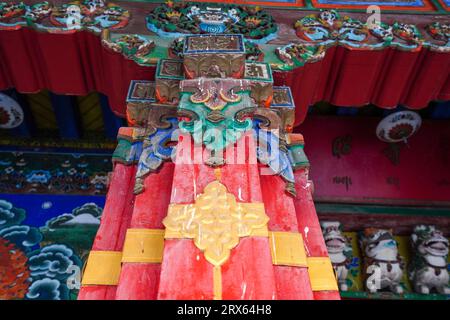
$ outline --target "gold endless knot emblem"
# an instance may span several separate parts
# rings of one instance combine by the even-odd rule
[[[213,181],[206,186],[203,194],[198,195],[194,204],[170,204],[167,217],[162,221],[166,228],[165,238],[186,238],[193,239],[196,247],[203,251],[207,261],[217,267],[225,263],[229,258],[231,250],[238,245],[241,237],[252,236],[268,236],[267,224],[269,219],[265,212],[263,203],[241,203],[237,202],[234,195],[227,192],[227,188],[223,184],[218,181]]]

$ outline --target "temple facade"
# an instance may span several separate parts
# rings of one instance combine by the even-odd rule
[[[0,254],[0,299],[59,300],[304,300],[377,299],[445,300],[450,297],[448,252],[450,229],[450,61],[449,4],[442,0],[361,2],[343,1],[234,1],[233,5],[213,2],[104,1],[46,2],[30,0],[24,3],[0,3]]]

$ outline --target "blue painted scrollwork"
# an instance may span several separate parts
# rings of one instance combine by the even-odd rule
[[[174,150],[173,140],[172,139],[175,132],[178,128],[178,122],[176,118],[170,118],[166,120],[171,124],[166,128],[160,128],[147,136],[140,142],[142,146],[137,166],[136,179],[134,191],[136,193],[141,193],[144,189],[143,181],[146,175],[159,169],[163,162],[170,159]]]

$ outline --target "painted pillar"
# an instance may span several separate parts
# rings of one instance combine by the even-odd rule
[[[121,163],[115,163],[103,212],[99,229],[95,238],[91,253],[84,273],[93,272],[95,268],[100,273],[100,279],[95,277],[90,279],[83,278],[82,286],[79,293],[78,300],[112,300],[115,298],[118,274],[117,265],[120,272],[120,259],[126,230],[130,222],[133,206],[134,199],[133,188],[134,186],[135,166]],[[103,266],[111,269],[102,269]]]
[[[308,168],[301,168],[295,172],[295,187],[297,195],[295,202],[295,207],[299,230],[302,234],[307,252],[308,266],[310,274],[311,282],[315,300],[340,300],[339,290],[338,292],[337,284],[324,240],[312,197],[312,183],[308,178]]]
[[[295,236],[299,231],[296,214],[294,201],[292,197],[285,192],[285,183],[279,175],[261,175],[261,184],[266,212],[270,218],[269,225],[269,231],[283,232],[287,235]],[[275,276],[277,285],[277,295],[278,299],[287,300],[314,300],[308,273],[307,264],[295,266],[289,265],[274,265]],[[303,241],[302,243],[297,245],[303,245]]]
[[[212,242],[216,240],[228,242],[234,230],[242,221],[230,221],[232,215],[237,214],[231,210],[236,207],[236,202],[244,206],[263,208],[256,160],[253,165],[249,164],[249,157],[256,157],[253,136],[245,133],[241,138],[248,141],[245,152],[245,162],[240,164],[226,164],[216,169],[203,163],[194,163],[193,141],[189,135],[183,133],[177,147],[177,159],[181,159],[186,152],[193,163],[176,163],[172,189],[171,206],[175,209],[191,204],[196,206],[192,212],[208,212],[208,206],[212,205],[214,210],[221,210],[223,205],[228,208],[223,214],[224,224],[217,223],[213,230],[208,225],[208,221],[194,221],[193,223],[205,223],[199,226],[195,241],[184,236],[178,237],[171,230],[171,220],[165,221],[167,227],[159,290],[157,299],[274,299],[276,295],[275,282],[267,232],[262,228],[253,234],[238,238],[238,243],[230,249],[224,249],[230,254],[218,263],[210,263],[216,258],[213,251],[212,258],[207,259],[209,247],[202,251],[196,244],[198,238],[211,236]],[[233,152],[236,156],[238,149],[232,145],[225,150],[227,154]],[[230,217],[225,213],[229,209]],[[217,232],[222,233],[216,239]],[[169,208],[168,218],[172,213]]]
[[[111,300],[115,299],[121,268],[122,253],[126,232],[131,222],[135,198],[134,192],[136,170],[136,164],[142,151],[142,141],[136,138],[134,128],[128,127],[119,128],[118,144],[112,158],[114,168],[109,185],[108,191],[100,225],[83,273],[82,286],[78,298],[80,300]]]
[[[144,190],[136,196],[129,232],[139,232],[139,231],[152,233],[158,230],[164,232],[162,221],[166,215],[169,203],[173,177],[174,165],[171,161],[163,164],[159,171],[151,174],[146,177],[144,181]],[[116,300],[156,300],[161,268],[160,262],[123,262],[119,282],[117,289],[116,296]]]

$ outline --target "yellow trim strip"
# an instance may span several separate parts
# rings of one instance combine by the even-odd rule
[[[164,249],[164,236],[165,230],[161,229],[128,229],[125,240],[123,249],[122,262],[149,263],[161,263]]]
[[[214,300],[222,300],[222,279],[221,266],[214,266],[213,271],[213,284],[214,296]]]
[[[338,291],[337,279],[336,279],[330,258],[328,257],[307,257],[308,269],[311,285],[313,291]]]
[[[88,258],[84,272],[82,281],[82,285],[118,285],[121,269],[121,262],[122,252],[116,251],[91,251]]]
[[[291,232],[284,232],[273,231],[269,232],[271,255],[272,253],[272,260],[274,265],[280,265],[300,267],[306,267],[307,265],[306,254],[303,239],[301,233]]]

